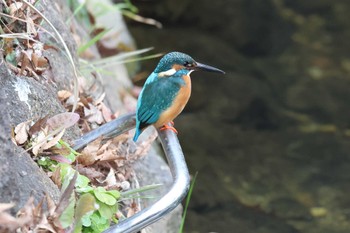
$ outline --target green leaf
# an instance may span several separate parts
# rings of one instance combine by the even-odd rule
[[[94,192],[95,197],[100,201],[108,205],[115,205],[117,202],[116,198],[113,196],[107,193],[107,192],[104,188],[100,187],[99,187],[95,189]]]
[[[73,233],[81,233],[82,232],[82,228],[83,228],[81,224],[79,224],[75,226]]]
[[[76,182],[76,187],[79,188],[86,188],[88,185],[90,181],[87,177],[79,174]]]
[[[38,165],[42,167],[43,169],[47,169],[51,171],[54,171],[56,167],[55,167],[57,163],[56,161],[52,160],[48,157],[41,157],[41,158],[37,160]]]
[[[74,175],[75,171],[69,164],[65,164],[61,163],[63,164],[59,164],[61,168],[60,174],[62,182],[62,187],[65,188],[68,184],[70,180]],[[78,174],[77,181],[76,179],[75,187],[80,188],[86,188],[88,185],[90,181],[87,177],[82,175]]]
[[[68,164],[64,164],[63,163],[59,164],[60,168],[60,175],[62,183],[62,188],[60,189],[64,190],[68,185],[70,181],[70,180],[74,175],[74,171],[70,165]]]
[[[97,201],[97,202],[99,206],[98,212],[99,212],[102,217],[106,219],[110,219],[114,216],[117,211],[117,205],[107,205],[99,201]]]
[[[91,229],[92,227],[93,231],[97,233],[102,232],[107,229],[110,225],[110,220],[103,218],[97,211],[93,213],[90,218],[92,222]]]
[[[119,220],[115,217],[117,216],[115,215],[112,216],[112,221],[116,224],[117,224]]]
[[[146,191],[155,189],[163,185],[161,184],[154,184],[150,185],[147,185],[137,189],[132,189],[121,193],[121,196],[124,198],[128,198],[130,196],[135,195],[133,194],[138,193],[144,192]]]
[[[63,228],[66,228],[72,225],[74,220],[74,216],[75,198],[73,192],[69,199],[69,204],[65,210],[62,213],[59,219],[60,222]]]
[[[199,172],[196,172],[191,182],[190,188],[188,193],[187,196],[185,206],[183,213],[183,214],[180,227],[179,229],[179,233],[182,233],[183,231],[184,226],[186,217],[187,211],[192,194],[194,187],[195,183],[198,173]]]
[[[84,44],[78,48],[78,54],[80,54],[87,50],[90,47],[95,44],[108,32],[110,31],[108,30],[103,30],[85,44]]]
[[[14,50],[13,52],[9,53],[5,56],[5,60],[15,66],[17,66],[16,53]]]
[[[84,227],[90,227],[92,223],[90,218],[93,213],[93,212],[89,213],[88,213],[84,215],[81,219],[81,222]]]
[[[75,214],[75,217],[76,221],[80,221],[81,218],[86,214],[90,212],[93,212],[96,208],[96,204],[95,199],[93,195],[89,193],[88,193],[81,195],[77,202]]]
[[[94,189],[90,186],[85,186],[87,187],[83,187],[81,188],[77,187],[76,190],[78,193],[90,193],[88,192],[92,193]]]
[[[105,193],[107,193],[113,196],[117,199],[119,199],[121,196],[119,191],[115,190],[110,190]]]
[[[75,162],[76,156],[75,154],[71,152],[69,155],[65,156],[68,160],[69,159],[72,163]]]
[[[82,226],[86,227],[90,227],[92,223],[91,222],[90,217],[93,213],[97,206],[95,202],[95,199],[93,195],[89,193],[88,193],[81,195],[77,202],[76,208],[75,215],[76,224],[74,229],[74,233],[78,233],[82,232]]]
[[[79,155],[79,153],[73,149],[70,145],[61,139],[59,142],[59,144],[61,144],[63,146],[67,147],[70,151],[72,153],[75,155]]]

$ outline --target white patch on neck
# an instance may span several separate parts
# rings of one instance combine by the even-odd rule
[[[176,69],[172,68],[173,69],[170,69],[166,71],[158,73],[158,77],[167,77],[171,76],[177,72]]]

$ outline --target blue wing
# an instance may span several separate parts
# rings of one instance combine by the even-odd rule
[[[147,80],[141,92],[138,100],[136,118],[136,132],[134,137],[134,141],[136,141],[141,133],[143,129],[149,125],[156,123],[160,116],[163,111],[170,107],[173,101],[181,87],[184,83],[182,79],[176,76],[165,78],[159,78],[155,75],[158,75],[153,73]]]

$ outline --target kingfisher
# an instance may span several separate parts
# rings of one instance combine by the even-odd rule
[[[190,75],[193,71],[200,70],[225,74],[225,72],[217,68],[197,62],[189,55],[179,52],[170,52],[162,57],[155,69],[148,77],[141,91],[137,102],[136,119],[136,131],[133,140],[136,142],[143,130],[148,126],[153,125],[161,130],[169,129],[177,133],[172,122],[182,111],[190,98],[191,92],[191,82]],[[171,123],[171,127],[168,123]]]

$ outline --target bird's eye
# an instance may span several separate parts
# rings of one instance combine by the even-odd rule
[[[186,61],[184,64],[185,67],[192,67],[194,65],[191,63]]]

